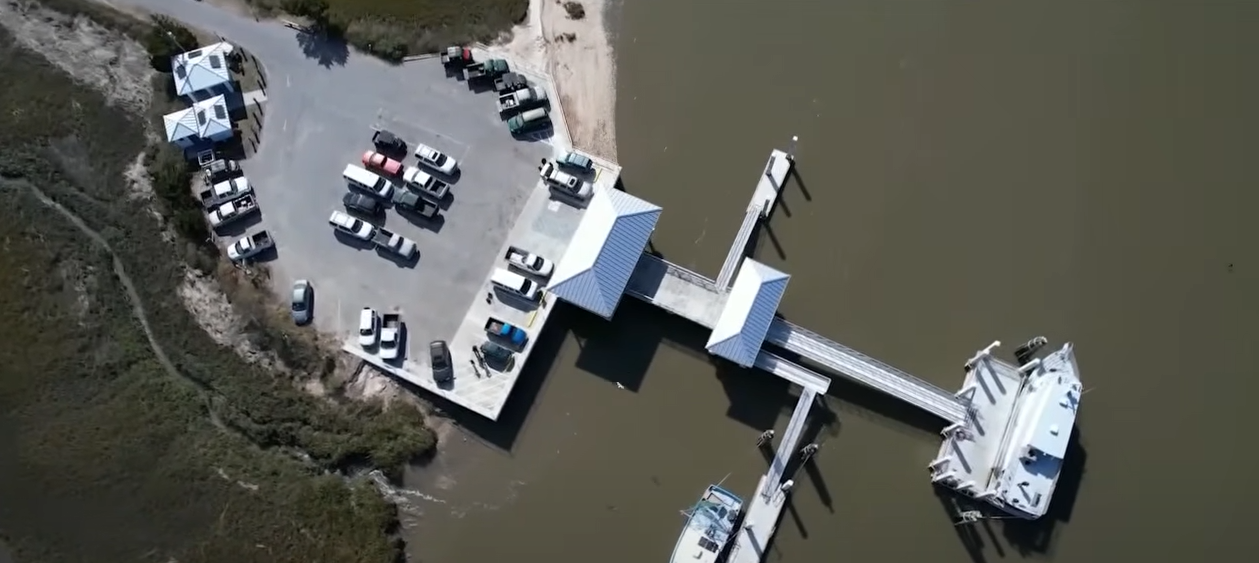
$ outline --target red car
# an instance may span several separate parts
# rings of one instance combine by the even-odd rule
[[[362,157],[362,164],[370,168],[374,168],[393,176],[400,174],[403,166],[400,161],[388,158],[386,155],[375,151],[366,151]]]

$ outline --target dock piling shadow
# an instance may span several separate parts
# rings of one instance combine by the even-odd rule
[[[744,255],[749,256],[758,256],[763,240],[768,239],[772,245],[779,259],[786,260],[787,256],[784,249],[773,230],[772,217],[762,220],[756,229],[754,229],[748,240]],[[765,238],[761,238],[763,234]]]
[[[933,493],[940,502],[943,509],[943,513],[949,519],[945,525],[951,526],[967,553],[972,563],[987,563],[987,557],[985,553],[985,542],[974,525],[957,525],[958,515],[967,510],[971,509],[971,503],[964,501],[949,491],[941,487],[933,486]]]
[[[810,191],[808,190],[801,174],[799,165],[798,164],[792,167],[792,172],[784,183],[784,187],[793,180],[796,186],[800,191],[806,201],[812,202],[813,199]]]

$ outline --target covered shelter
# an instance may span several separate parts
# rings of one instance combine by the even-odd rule
[[[163,119],[168,141],[183,148],[190,148],[202,142],[219,142],[231,138],[234,134],[225,96],[221,95],[197,102],[192,107],[165,115]]]
[[[749,258],[744,258],[727,300],[706,345],[708,352],[744,367],[752,366],[760,352],[765,337],[778,309],[779,304],[791,276]]]
[[[230,43],[221,42],[176,55],[172,59],[172,73],[176,94],[194,101],[229,93],[235,91],[228,63],[233,54],[234,48]]]
[[[654,230],[661,211],[660,207],[619,190],[597,189],[566,253],[557,266],[548,288],[550,294],[607,319],[613,316],[630,278]]]

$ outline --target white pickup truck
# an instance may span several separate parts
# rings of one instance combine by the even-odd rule
[[[506,252],[505,257],[509,265],[525,272],[531,274],[545,278],[550,276],[554,269],[554,263],[536,254],[515,246],[510,246]]]
[[[530,106],[541,104],[547,102],[547,93],[545,89],[534,86],[530,86],[512,92],[503,94],[498,97],[498,108],[499,112],[504,114],[514,112]]]
[[[252,192],[252,188],[246,177],[242,176],[215,183],[209,188],[199,192],[199,196],[203,206],[208,209],[234,200]]]
[[[236,200],[221,204],[207,212],[207,218],[212,228],[218,228],[235,221],[249,214],[258,210],[256,199],[251,195],[245,195]]]
[[[407,186],[415,190],[435,202],[441,202],[447,195],[449,191],[449,185],[416,167],[407,167],[403,174],[403,179]]]
[[[228,257],[233,261],[242,261],[252,257],[274,246],[274,242],[270,234],[264,230],[253,235],[241,238],[232,244],[228,246],[227,251]]]
[[[382,227],[377,227],[371,239],[377,246],[395,254],[405,259],[410,259],[414,257],[417,251],[417,246],[415,242],[409,239]]]
[[[539,169],[540,176],[552,189],[557,190],[569,196],[582,200],[589,198],[593,191],[592,186],[579,178],[560,169],[555,162],[544,159]]]
[[[382,316],[378,352],[379,356],[386,361],[394,361],[398,359],[403,349],[403,339],[405,335],[405,328],[399,313],[387,313]]]

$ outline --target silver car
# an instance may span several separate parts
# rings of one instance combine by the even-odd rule
[[[298,325],[305,325],[311,321],[312,315],[313,288],[308,280],[297,280],[292,287],[290,309],[292,320]]]

